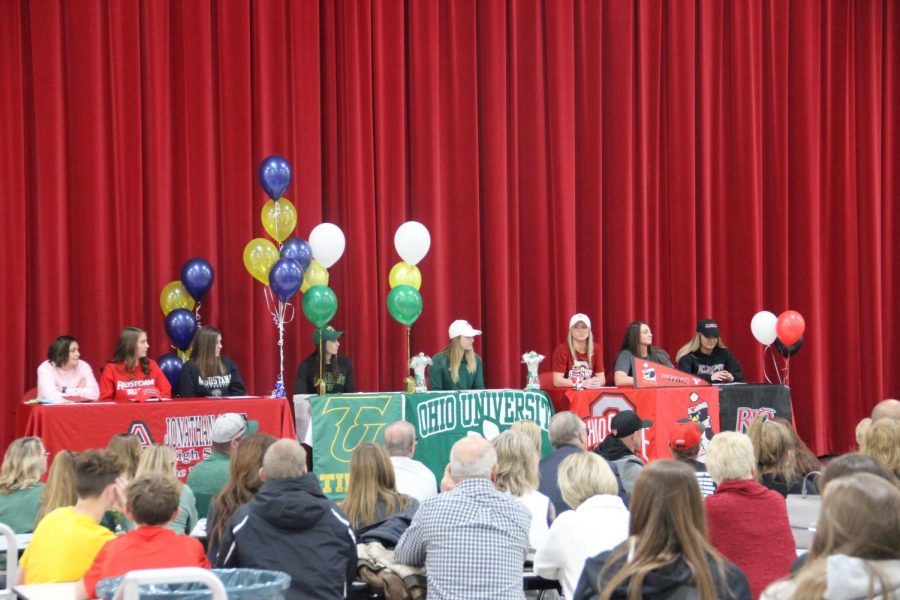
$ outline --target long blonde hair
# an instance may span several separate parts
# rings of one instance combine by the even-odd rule
[[[23,437],[15,440],[10,444],[4,456],[0,473],[0,494],[9,494],[14,491],[28,488],[38,483],[46,468],[44,457],[45,449],[39,437]]]
[[[507,430],[495,438],[492,442],[497,455],[497,463],[498,467],[495,484],[496,488],[500,491],[507,491],[514,496],[519,497],[537,488],[539,484],[538,466],[539,462],[539,457],[532,440],[527,434],[521,431]]]
[[[76,490],[74,472],[74,463],[75,453],[64,449],[56,455],[50,468],[46,485],[41,495],[41,503],[35,519],[35,528],[43,517],[57,508],[74,505],[78,499]]]
[[[459,341],[459,336],[451,339],[444,351],[448,357],[448,366],[452,382],[457,383],[459,379],[458,371],[464,358],[467,365],[467,369],[470,374],[474,374],[477,368],[475,354],[473,349],[463,350]]]
[[[142,446],[138,437],[133,434],[120,433],[113,436],[108,442],[107,449],[114,453],[125,467],[124,477],[129,480],[134,479],[136,471],[140,458],[142,450]]]
[[[746,434],[751,440],[757,465],[756,477],[760,482],[764,474],[773,473],[781,476],[789,487],[796,478],[791,460],[791,454],[793,450],[793,438],[787,427],[763,415],[756,417],[748,428]]]
[[[699,351],[701,347],[700,332],[695,332],[694,336],[685,345],[680,348],[676,354],[675,361],[676,363],[683,357],[689,354]],[[721,337],[718,337],[716,348],[727,348]]]
[[[145,448],[141,453],[137,468],[135,474],[135,479],[147,476],[158,475],[174,476],[176,464],[176,452],[167,446],[159,444],[154,444]]]
[[[863,437],[863,443],[860,451],[865,454],[881,461],[896,476],[900,476],[900,420],[889,418],[883,418],[873,421]]]
[[[384,505],[388,515],[406,510],[411,502],[410,497],[397,492],[393,465],[387,452],[384,447],[370,442],[365,442],[356,447],[351,455],[350,472],[347,497],[340,505],[356,530],[365,527],[375,522],[377,505],[380,500]]]
[[[589,333],[586,342],[586,352],[588,365],[592,368],[593,363],[594,341],[592,331],[589,327]],[[573,327],[570,327],[567,339],[572,358],[573,365],[578,361],[576,349],[575,349],[572,331]]]

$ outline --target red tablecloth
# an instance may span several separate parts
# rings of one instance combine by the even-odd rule
[[[281,438],[295,438],[295,427],[288,400],[281,398],[254,398],[181,399],[161,402],[137,403],[90,403],[55,405],[25,405],[17,421],[17,436],[40,436],[47,450],[53,454],[65,449],[77,451],[105,447],[112,436],[118,433],[133,433],[139,437],[144,445],[159,443],[167,445],[174,449],[178,457],[177,475],[184,480],[192,467],[209,453],[212,423],[218,415],[228,412],[240,413],[260,423],[259,431]]]

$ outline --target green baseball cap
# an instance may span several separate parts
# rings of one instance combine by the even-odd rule
[[[316,329],[313,334],[313,343],[317,345],[320,343],[320,338],[329,341],[334,341],[339,339],[344,333],[336,330],[330,325],[322,329]]]

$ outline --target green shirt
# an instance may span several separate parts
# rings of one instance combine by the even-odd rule
[[[194,466],[191,470],[187,479],[187,484],[194,493],[196,501],[196,510],[199,516],[205,518],[213,497],[223,488],[229,479],[230,459],[228,454],[213,450],[210,456]]]
[[[462,359],[458,372],[458,381],[453,383],[449,369],[449,354],[445,351],[439,353],[432,358],[432,364],[429,370],[429,389],[434,390],[460,390],[485,389],[483,374],[482,362],[479,356],[475,354],[476,368],[474,373],[470,373],[466,361]]]
[[[40,503],[41,493],[45,485],[39,482],[27,488],[15,490],[8,494],[0,494],[0,522],[6,524],[18,534],[33,532],[35,519]]]

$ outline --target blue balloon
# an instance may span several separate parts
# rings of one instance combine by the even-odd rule
[[[208,292],[212,285],[214,280],[214,272],[212,266],[206,259],[196,257],[188,260],[183,266],[181,272],[181,281],[187,291],[196,301],[200,301],[204,295]]]
[[[171,353],[167,353],[159,357],[157,360],[158,365],[172,386],[173,392],[179,388],[180,374],[183,364],[182,360],[175,354]]]
[[[165,325],[167,334],[178,349],[185,351],[190,347],[197,329],[197,324],[194,315],[188,310],[184,308],[179,308],[172,311],[167,315]]]
[[[280,258],[272,267],[269,273],[269,284],[271,289],[282,302],[286,302],[295,294],[299,291],[303,281],[303,270],[300,264],[296,260],[288,258]]]
[[[265,158],[260,165],[258,174],[260,182],[267,195],[272,199],[276,200],[282,197],[286,189],[290,185],[292,178],[292,171],[289,162],[283,157],[276,155],[272,155]]]
[[[308,268],[313,258],[311,247],[307,241],[298,237],[291,237],[284,241],[280,254],[280,258],[287,258],[296,260],[301,266],[304,271]]]

